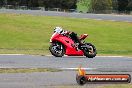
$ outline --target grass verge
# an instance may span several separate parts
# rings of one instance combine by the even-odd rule
[[[27,73],[40,72],[57,72],[61,71],[61,70],[50,68],[0,68],[0,73]]]
[[[89,34],[89,38],[86,39],[87,42],[91,42],[92,43],[96,46],[98,53],[98,54],[109,55],[132,55],[132,46],[131,48],[132,40],[132,23],[126,22],[121,22],[103,21],[88,19],[73,18],[61,17],[39,16],[25,15],[19,14],[0,14],[0,53],[7,53],[16,54],[14,53],[20,54],[24,53],[25,54],[41,54],[39,55],[49,54],[49,49],[48,51],[49,44],[49,40],[53,32],[53,28],[57,26],[61,26],[62,27],[66,30],[70,30],[75,32],[79,35],[85,33]]]

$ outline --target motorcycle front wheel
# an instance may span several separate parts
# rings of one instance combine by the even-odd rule
[[[91,58],[95,57],[97,53],[96,48],[93,44],[89,43],[84,44],[89,47],[87,49],[86,47],[83,51],[85,56],[89,58]]]
[[[65,50],[62,44],[58,42],[54,42],[53,44],[52,42],[49,48],[50,51],[52,55],[56,57],[60,57],[64,56],[65,52]]]

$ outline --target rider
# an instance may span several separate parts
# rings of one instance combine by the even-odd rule
[[[69,31],[64,30],[60,27],[55,27],[54,30],[54,32],[64,35],[69,35],[71,38],[75,43],[79,43],[79,45],[82,45],[83,44],[79,38],[76,33]]]

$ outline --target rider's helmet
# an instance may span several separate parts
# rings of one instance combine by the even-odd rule
[[[64,30],[60,27],[55,27],[54,30],[54,34],[55,32],[61,34],[63,31]]]

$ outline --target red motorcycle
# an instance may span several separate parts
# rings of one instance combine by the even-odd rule
[[[95,46],[90,43],[83,43],[83,45],[79,46],[79,44],[74,42],[70,37],[71,36],[65,35],[63,35],[58,33],[54,33],[51,38],[50,41],[51,45],[50,45],[49,49],[52,55],[56,57],[61,57],[65,55],[72,56],[85,56],[89,58],[91,58],[95,57],[97,53],[96,50]],[[89,34],[84,34],[79,37],[80,41],[83,41],[88,35]]]

